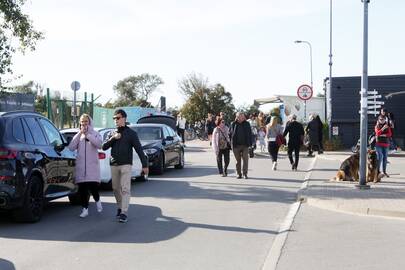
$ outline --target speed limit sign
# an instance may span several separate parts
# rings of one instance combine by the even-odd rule
[[[313,95],[313,91],[311,86],[305,84],[300,86],[299,87],[297,90],[297,96],[301,99],[306,101],[307,100],[311,99]]]

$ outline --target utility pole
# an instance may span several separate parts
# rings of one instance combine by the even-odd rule
[[[371,187],[366,184],[366,178],[367,146],[367,131],[368,111],[367,104],[368,76],[368,6],[369,0],[361,0],[364,5],[364,13],[363,36],[363,67],[361,85],[361,96],[360,107],[361,111],[360,124],[360,158],[359,181],[359,185],[356,185],[357,188],[362,189],[368,189]]]
[[[332,0],[330,0],[330,43],[329,64],[329,86],[326,86],[326,91],[327,91],[325,96],[326,100],[326,104],[327,108],[326,117],[328,125],[328,137],[330,141],[332,138],[332,124],[331,120],[332,112],[332,99],[331,95],[332,89]]]

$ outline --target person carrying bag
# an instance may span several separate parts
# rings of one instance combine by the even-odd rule
[[[212,147],[216,155],[219,174],[226,178],[227,174],[227,169],[230,162],[230,150],[231,148],[229,136],[229,131],[228,127],[226,127],[224,119],[217,119],[215,123],[217,127],[214,129],[212,139]],[[223,164],[223,159],[224,161],[224,167]]]

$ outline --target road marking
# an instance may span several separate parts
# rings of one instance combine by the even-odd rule
[[[302,202],[302,200],[298,200],[298,201],[292,204],[287,215],[279,229],[278,233],[275,238],[275,239],[262,267],[262,270],[276,270],[277,265],[280,258],[282,250],[286,242],[288,234],[291,228],[294,221],[295,217],[299,210]],[[309,167],[309,169],[304,178],[304,182],[302,183],[301,187],[298,191],[299,195],[300,191],[307,188],[313,169],[317,160],[317,155],[312,161]]]
[[[262,270],[275,270],[280,257],[281,257],[281,252],[284,246],[289,232],[293,223],[295,217],[300,207],[301,203],[300,201],[293,203],[290,207],[289,211],[284,221],[280,227],[279,231],[276,237],[263,265]]]

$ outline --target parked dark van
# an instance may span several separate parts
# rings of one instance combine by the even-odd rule
[[[16,111],[14,112],[0,112],[0,210],[12,211],[13,216],[17,221],[34,222],[40,220],[45,202],[65,196],[72,200],[77,200],[74,178],[75,154],[67,148],[67,142],[54,125],[46,117],[34,112]]]

